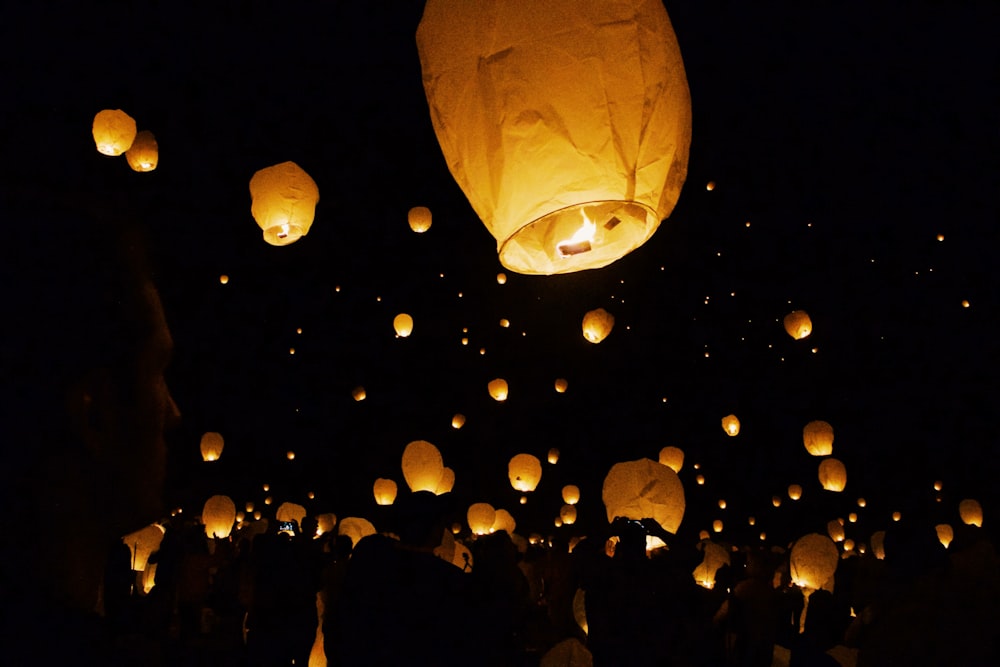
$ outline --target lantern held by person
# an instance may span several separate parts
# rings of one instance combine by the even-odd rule
[[[671,533],[676,533],[682,520],[686,506],[683,485],[675,472],[670,468],[650,459],[643,459],[617,463],[612,466],[603,483],[602,496],[609,522],[618,516],[636,520],[654,518],[663,529]]]

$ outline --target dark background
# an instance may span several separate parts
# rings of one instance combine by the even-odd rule
[[[398,459],[411,439],[433,441],[457,475],[454,494],[461,504],[483,500],[513,512],[522,533],[551,530],[563,483],[581,486],[581,531],[603,516],[599,485],[613,462],[657,455],[666,444],[685,449],[686,529],[698,530],[723,517],[731,539],[754,539],[764,529],[773,543],[813,530],[869,501],[851,537],[864,542],[898,507],[922,508],[956,523],[958,500],[970,496],[996,508],[998,360],[995,264],[1000,116],[997,4],[991,2],[797,3],[667,2],[691,86],[694,131],[687,182],[673,214],[644,247],[602,270],[552,277],[508,276],[500,286],[495,244],[448,172],[430,124],[414,37],[424,3],[326,0],[322,2],[135,2],[113,12],[74,2],[42,7],[7,6],[1,14],[6,170],[35,170],[38,180],[117,189],[139,204],[151,232],[157,276],[177,346],[168,380],[185,419],[172,441],[169,502],[193,512],[214,492],[261,503],[265,482],[276,500],[379,521],[370,486],[379,475],[403,483]],[[290,159],[316,179],[321,197],[310,234],[287,248],[268,246],[251,216],[248,182],[256,170]],[[153,173],[134,174],[123,160],[98,155],[89,134],[93,115],[102,108],[122,108],[157,136],[161,163]],[[850,479],[843,495],[821,491],[800,431],[813,418],[831,422]],[[507,481],[506,462],[519,451],[544,456],[553,445],[563,453],[525,507]],[[611,337],[595,346],[581,337],[581,316],[599,306],[615,314]],[[780,323],[791,309],[808,310],[815,327],[809,339],[793,341]],[[202,463],[198,438],[209,429],[223,433],[227,445],[220,462]],[[415,205],[430,206],[435,218],[429,233],[413,234],[405,218]],[[805,486],[804,500],[775,510],[770,501],[792,482]],[[501,405],[487,396],[486,383],[495,376],[508,379],[511,397]],[[415,317],[413,336],[396,340],[391,321],[401,311]],[[719,420],[731,412],[742,420],[739,437],[726,437]],[[456,411],[468,417],[461,431],[449,426]],[[568,378],[568,393],[553,391],[556,377]],[[350,397],[357,384],[368,390],[365,402]],[[696,462],[708,483],[694,484]],[[945,482],[936,506],[932,483]]]

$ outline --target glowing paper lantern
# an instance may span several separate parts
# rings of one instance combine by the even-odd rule
[[[575,523],[577,518],[577,510],[575,506],[570,504],[565,504],[560,510],[559,517],[564,525],[571,525]]]
[[[422,206],[410,208],[408,215],[408,222],[411,229],[417,233],[424,233],[431,227],[432,221],[432,215],[430,209]]]
[[[557,393],[566,393],[568,386],[568,381],[563,378],[559,378],[555,380],[554,386]]]
[[[449,467],[444,467],[440,478],[438,484],[434,490],[435,495],[441,495],[452,491],[455,481],[455,471]]]
[[[843,542],[846,537],[843,525],[838,520],[830,520],[827,525],[827,531],[830,538],[835,542]]]
[[[497,274],[497,283],[501,285],[505,284],[507,280],[507,277],[505,273],[501,272]]]
[[[565,485],[562,490],[562,498],[564,502],[569,505],[574,505],[578,503],[580,498],[580,490],[578,486],[574,485]]]
[[[788,495],[791,500],[799,500],[802,495],[802,489],[801,485],[795,484],[791,484],[788,488]]]
[[[803,588],[814,590],[822,588],[834,576],[839,560],[839,555],[836,545],[829,537],[816,533],[801,536],[794,544],[790,556],[790,573],[793,583]]]
[[[409,315],[405,313],[400,313],[393,319],[393,324],[396,334],[400,337],[407,337],[411,335],[413,328],[413,318]]]
[[[294,162],[285,162],[257,171],[252,178],[249,187],[252,200],[251,213],[262,230],[265,241],[271,245],[283,246],[293,243],[308,233],[315,216],[315,207],[319,200],[318,187],[311,177]]]
[[[513,488],[519,491],[526,492],[534,491],[542,475],[542,466],[538,458],[530,454],[521,453],[511,458],[508,465],[508,477]]]
[[[972,499],[965,499],[960,502],[959,509],[961,519],[966,524],[981,527],[983,522],[983,511],[979,502]]]
[[[118,109],[114,110],[107,109],[99,112],[95,115],[92,126],[92,134],[98,151],[104,155],[113,156],[119,156],[130,148],[137,134],[137,128],[135,120],[122,110]]]
[[[332,532],[337,524],[337,518],[335,514],[331,513],[322,513],[317,515],[316,514],[317,526],[317,536]]]
[[[464,425],[466,420],[465,416],[457,412],[452,419],[451,424],[454,429],[460,429]]]
[[[602,496],[609,522],[618,516],[639,520],[647,517],[655,519],[663,529],[675,534],[680,525],[686,506],[683,485],[674,470],[649,459],[616,463],[610,470],[603,483]]]
[[[339,522],[338,529],[338,535],[349,537],[352,541],[352,545],[356,546],[364,538],[377,532],[373,524],[366,519],[359,517],[346,517]]]
[[[224,447],[224,440],[220,433],[214,432],[207,432],[203,434],[200,443],[200,448],[203,459],[206,462],[219,460]]]
[[[941,544],[947,549],[954,538],[954,532],[952,527],[948,524],[937,524],[935,528],[937,536]]]
[[[122,538],[123,543],[130,548],[131,556],[131,569],[138,572],[146,569],[149,557],[158,550],[162,541],[165,531],[163,527],[155,523],[127,535]]]
[[[503,530],[513,537],[516,527],[516,522],[513,516],[505,509],[495,509],[494,521],[490,529],[491,534]]]
[[[799,340],[808,337],[812,331],[812,323],[808,314],[804,311],[795,310],[785,316],[783,323],[786,331],[792,338]]]
[[[137,133],[131,145],[125,153],[126,160],[131,168],[137,172],[148,172],[156,169],[158,162],[158,145],[152,132],[145,130]]]
[[[354,400],[359,402],[365,400],[366,396],[366,391],[364,387],[359,385],[352,390],[352,396]]]
[[[489,503],[474,503],[469,508],[467,512],[467,521],[472,532],[477,535],[485,535],[491,532],[495,519],[496,511]]]
[[[417,34],[424,86],[435,132],[453,176],[496,241],[501,263],[509,269],[528,274],[564,273],[606,266],[644,243],[674,208],[686,175],[691,131],[690,98],[679,47],[663,5],[653,0],[615,2],[563,0],[544,2],[452,2],[433,0],[427,3]]]
[[[713,521],[712,529],[713,527],[713,532],[718,533],[723,530],[723,520],[717,519]]]
[[[735,415],[731,414],[722,419],[722,427],[726,434],[732,437],[738,435],[740,428],[740,423],[738,418]]]
[[[411,491],[429,491],[434,492],[437,488],[444,470],[443,460],[439,450],[433,444],[419,439],[408,444],[402,456],[402,469],[405,480]]]
[[[501,402],[506,400],[508,395],[508,384],[503,378],[496,378],[488,383],[488,389],[490,394],[496,401]]]
[[[211,538],[228,538],[236,518],[236,510],[235,505],[229,497],[224,495],[216,495],[209,498],[204,505],[201,516],[206,535]]]
[[[583,318],[582,327],[584,337],[590,342],[596,344],[602,342],[610,333],[614,325],[614,316],[602,308],[598,308],[587,312]]]
[[[828,423],[824,421],[811,421],[803,428],[803,438],[804,446],[811,455],[816,456],[828,456],[832,454],[832,448],[834,437],[833,427]]]
[[[825,490],[837,492],[843,491],[847,481],[847,475],[846,468],[840,460],[833,458],[827,458],[820,463],[818,474],[819,480],[822,486]]]
[[[373,492],[376,504],[383,506],[392,505],[396,499],[397,493],[397,486],[396,482],[390,479],[382,478],[377,478],[373,485]]]
[[[560,456],[560,452],[558,448],[550,448],[547,454],[547,462],[554,465],[557,464]]]
[[[658,462],[670,468],[675,472],[679,473],[683,466],[684,458],[684,453],[680,448],[670,446],[660,449]]]
[[[299,504],[290,502],[284,502],[277,508],[275,517],[278,522],[294,522],[297,526],[301,528],[301,522],[307,516],[307,511],[305,507]]]
[[[729,553],[723,546],[704,539],[698,546],[703,552],[703,560],[695,569],[692,574],[697,584],[708,589],[714,588],[717,572],[720,567],[731,564],[731,558]]]
[[[878,560],[884,560],[885,556],[884,545],[885,531],[877,531],[871,535],[870,545],[873,553]]]

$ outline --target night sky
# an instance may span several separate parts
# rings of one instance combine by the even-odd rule
[[[398,461],[408,441],[429,439],[455,471],[458,504],[484,501],[513,512],[522,533],[551,531],[563,484],[581,486],[581,524],[604,518],[599,485],[613,462],[656,456],[666,444],[685,450],[686,530],[700,530],[719,517],[737,542],[770,529],[769,543],[823,529],[829,519],[858,510],[857,542],[884,526],[894,508],[932,505],[934,480],[944,481],[940,516],[955,523],[961,498],[981,499],[989,520],[997,503],[997,281],[994,271],[1000,143],[1000,10],[990,2],[836,3],[666,2],[684,56],[694,118],[688,177],[675,211],[644,246],[604,269],[551,277],[517,275],[499,265],[495,244],[449,173],[430,123],[414,38],[423,2],[142,2],[121,14],[22,6],[2,10],[5,170],[16,155],[45,179],[119,190],[142,208],[176,349],[168,380],[185,419],[172,439],[168,500],[193,512],[214,492],[260,503],[268,482],[275,501],[303,502],[312,511],[380,518],[370,491],[375,477],[392,477],[405,489]],[[269,247],[250,214],[249,179],[257,170],[291,159],[315,179],[321,195],[312,231],[293,246]],[[142,175],[94,150],[89,124],[103,108],[122,108],[158,138],[158,170]],[[844,493],[823,492],[800,431],[814,418],[835,426],[834,455],[848,466]],[[525,507],[507,481],[506,461],[520,451],[544,458],[550,446],[562,451]],[[583,314],[600,306],[617,318],[612,335],[596,346],[580,334]],[[202,463],[197,443],[205,430],[222,432],[227,444],[220,462]],[[780,322],[794,308],[809,312],[815,332],[796,342]],[[419,204],[433,210],[433,227],[422,236],[409,230],[406,211]],[[413,336],[397,340],[391,322],[400,311],[414,316]],[[792,482],[806,488],[800,504],[770,505]],[[511,385],[506,403],[492,401],[485,385],[498,376]],[[729,412],[741,418],[742,431],[730,439],[719,424]],[[552,388],[557,376],[569,380],[565,395]],[[455,412],[468,418],[460,431],[450,427]],[[366,387],[367,400],[352,400],[357,385]]]

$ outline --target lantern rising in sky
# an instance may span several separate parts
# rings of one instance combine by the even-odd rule
[[[604,340],[611,333],[615,320],[614,316],[603,308],[597,308],[586,313],[582,322],[582,327],[583,335],[589,342],[597,344]]]
[[[106,109],[96,113],[92,127],[92,133],[98,152],[104,155],[113,156],[119,156],[130,148],[137,134],[137,128],[135,120],[121,109]]]
[[[451,2],[432,0],[426,5],[416,37],[431,120],[451,173],[496,241],[501,264],[519,273],[548,275],[604,267],[644,244],[673,209],[686,177],[691,131],[691,101],[681,55],[667,12],[658,0],[632,0],[610,3],[599,0],[551,0],[547,2]]]
[[[249,187],[252,201],[251,214],[263,231],[265,241],[271,245],[284,246],[293,243],[309,232],[315,216],[315,208],[319,200],[319,190],[314,180],[295,163],[289,161],[259,170],[252,177]]]
[[[224,448],[224,440],[221,434],[214,432],[205,432],[202,436],[200,443],[200,448],[203,460],[207,462],[211,461],[215,461],[219,459]]]
[[[723,418],[721,422],[723,430],[730,436],[733,437],[739,434],[740,430],[740,421],[735,415],[731,414]]]
[[[786,331],[792,338],[799,340],[808,337],[812,331],[812,323],[809,315],[805,311],[795,310],[785,316],[783,323]]]
[[[149,172],[156,169],[158,162],[158,145],[152,132],[145,130],[137,133],[131,145],[125,153],[126,160],[131,168],[137,172]]]
[[[421,206],[417,206],[410,209],[408,213],[408,222],[411,229],[417,233],[424,233],[430,229],[432,222],[432,214],[429,208]]]

